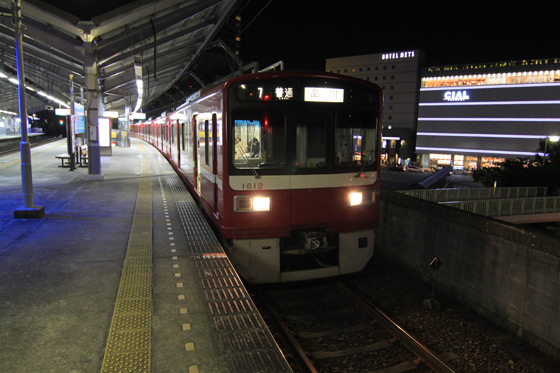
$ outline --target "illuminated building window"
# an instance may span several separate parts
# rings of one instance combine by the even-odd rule
[[[468,75],[423,78],[421,84],[423,88],[443,87],[452,86],[465,86],[488,85],[532,84],[539,84],[560,82],[560,69],[553,71],[518,72]]]

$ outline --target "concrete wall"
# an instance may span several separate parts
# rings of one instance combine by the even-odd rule
[[[514,333],[548,355],[559,358],[560,354],[560,238],[544,233],[440,205],[389,191],[383,191],[381,195],[380,222],[376,237],[376,255],[383,255],[403,265],[431,284],[433,273],[428,264],[437,256],[442,264],[437,273],[436,292],[440,292],[461,302],[496,324]]]

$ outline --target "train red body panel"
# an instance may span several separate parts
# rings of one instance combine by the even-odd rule
[[[380,140],[382,96],[380,88],[368,82],[333,74],[282,71],[248,75],[230,79],[192,98],[173,112],[155,120],[130,125],[132,135],[148,141],[165,155],[180,175],[220,233],[225,249],[240,274],[249,281],[257,283],[291,281],[331,276],[360,271],[373,255],[374,231],[378,220]]]

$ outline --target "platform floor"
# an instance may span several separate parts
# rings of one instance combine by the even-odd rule
[[[44,207],[45,217],[40,219],[13,219],[13,212],[23,205],[19,153],[0,157],[0,372],[73,372],[132,371],[173,372],[289,372],[289,367],[240,280],[186,189],[165,159],[152,146],[133,138],[131,148],[114,148],[111,156],[101,158],[102,180],[87,179],[88,167],[80,167],[73,171],[62,167],[55,155],[65,151],[66,141],[62,140],[32,149],[32,164],[34,204]]]

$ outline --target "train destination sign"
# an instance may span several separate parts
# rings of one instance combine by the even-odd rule
[[[344,101],[344,89],[335,88],[313,87],[305,87],[304,94],[304,101],[309,102],[320,102],[343,103]]]
[[[271,85],[264,82],[260,82],[256,84],[247,83],[236,86],[235,91],[235,95],[237,99],[245,101],[301,101],[323,103],[344,103],[345,93],[344,88],[334,88],[315,86],[296,86],[287,81],[280,84]]]

